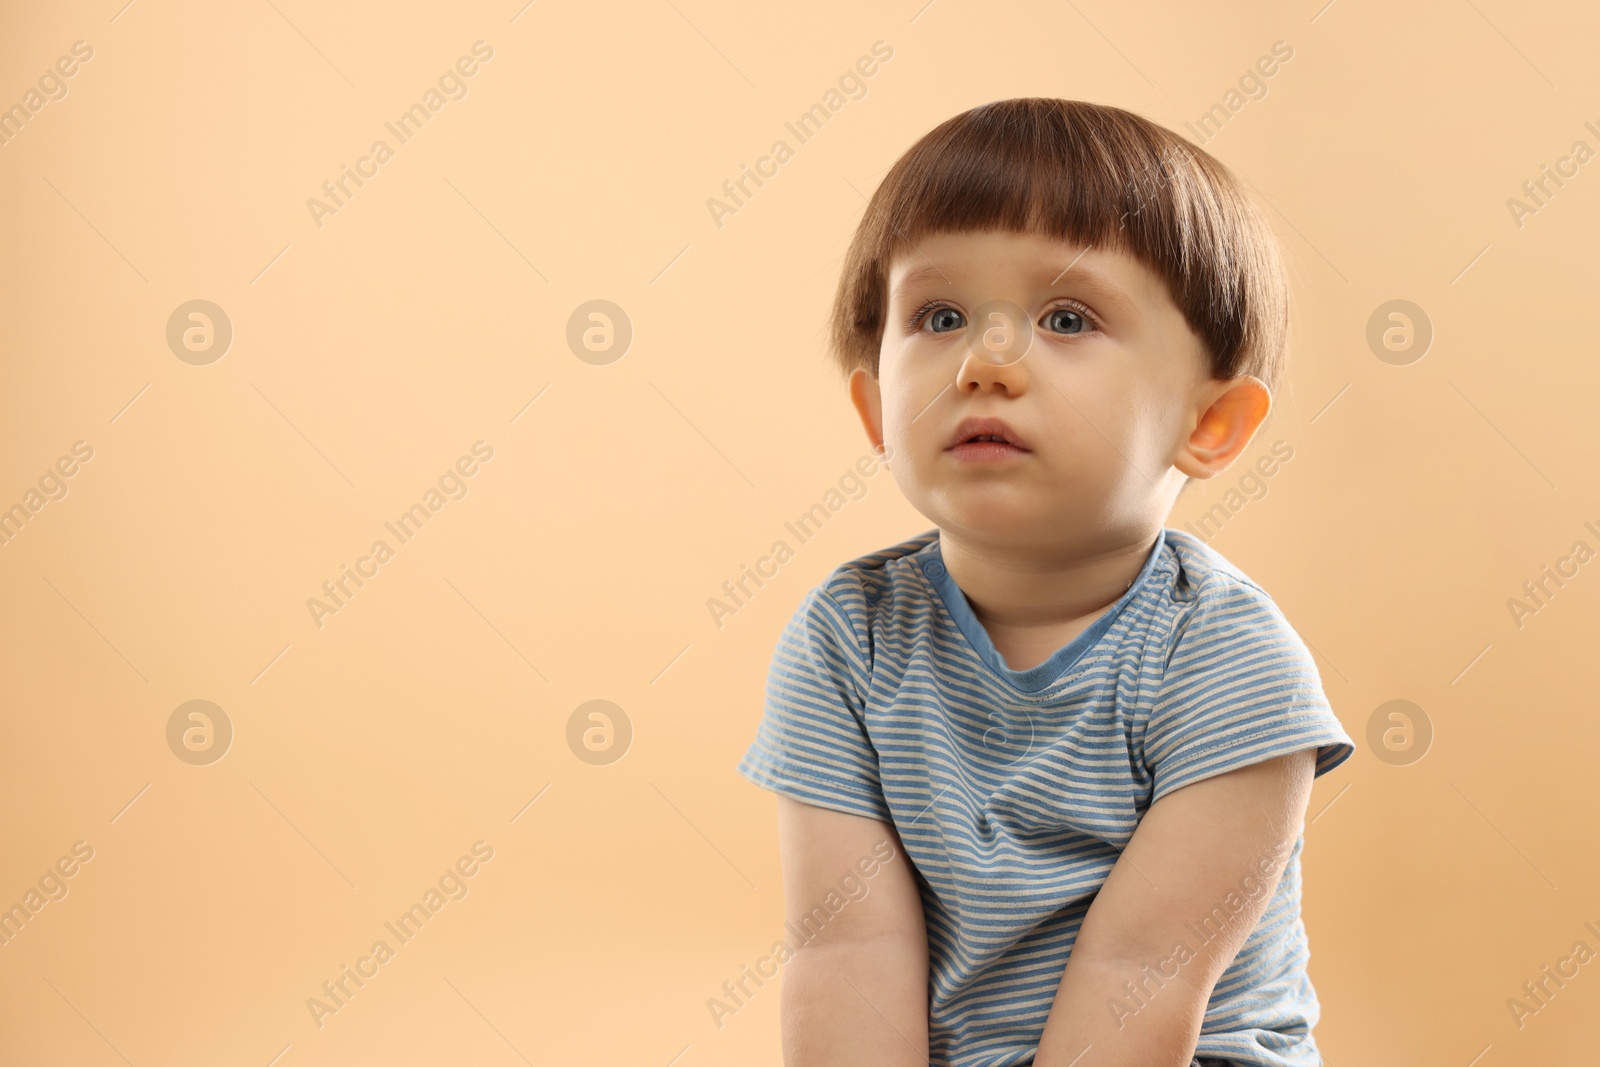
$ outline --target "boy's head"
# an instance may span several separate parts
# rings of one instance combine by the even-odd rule
[[[1145,536],[1163,521],[1188,478],[1211,478],[1237,458],[1266,416],[1281,372],[1287,329],[1288,289],[1273,233],[1225,166],[1171,132],[1122,109],[1073,101],[1026,97],[986,104],[946,121],[918,141],[889,171],[868,206],[845,261],[831,320],[832,347],[871,440],[892,449],[891,471],[910,502],[942,528],[985,540],[1000,531],[1008,544],[1096,546]],[[951,447],[969,418],[999,418],[1025,451]]]

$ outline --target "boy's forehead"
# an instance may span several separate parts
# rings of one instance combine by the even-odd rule
[[[999,274],[1035,289],[1070,283],[1097,290],[1104,299],[1133,306],[1160,295],[1159,279],[1137,259],[1121,249],[1080,245],[1040,235],[993,231],[970,233],[942,233],[918,238],[913,246],[896,251],[890,263],[887,277],[890,298],[907,290],[940,289],[998,280]]]

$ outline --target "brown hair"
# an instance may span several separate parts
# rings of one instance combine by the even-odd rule
[[[845,258],[829,325],[834,360],[847,377],[858,366],[877,374],[887,302],[887,278],[891,259],[925,234],[997,229],[1042,235],[1082,246],[1122,251],[1134,256],[1164,280],[1175,304],[1208,351],[1214,379],[1251,374],[1276,391],[1287,343],[1289,290],[1275,235],[1227,166],[1176,134],[1124,109],[1079,101],[1047,98],[1019,98],[987,103],[947,120],[923,136],[892,166],[872,197]]]

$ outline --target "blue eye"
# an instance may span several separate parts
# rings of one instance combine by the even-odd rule
[[[931,320],[937,323],[933,332],[949,332],[962,328],[961,314],[953,308],[943,305],[937,300],[930,300],[912,312],[905,325],[909,333],[919,329],[924,318],[931,316]],[[953,316],[957,321],[951,322]]]
[[[924,319],[931,324],[933,333],[953,332],[965,328],[965,319],[960,311],[935,299],[929,301],[912,312],[905,324],[907,332],[915,332],[921,329]],[[1062,306],[1050,310],[1045,317],[1045,328],[1057,333],[1073,336],[1089,332],[1096,328],[1095,321],[1086,314],[1087,310],[1079,311],[1074,307]]]
[[[1070,308],[1063,307],[1052,310],[1047,317],[1049,328],[1057,332],[1068,333],[1079,333],[1087,331],[1090,327],[1087,319],[1076,311]],[[1075,319],[1079,328],[1074,330],[1070,328]]]

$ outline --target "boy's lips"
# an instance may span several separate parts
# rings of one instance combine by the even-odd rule
[[[991,417],[970,417],[960,422],[947,443],[946,450],[975,455],[980,453],[969,452],[971,445],[992,445],[996,454],[1031,451],[1021,437],[1002,419]],[[1000,440],[982,440],[988,438],[997,438]]]
[[[1002,460],[1029,455],[1030,451],[1002,441],[978,440],[961,443],[948,449],[947,453],[963,461],[978,461],[982,462]]]

